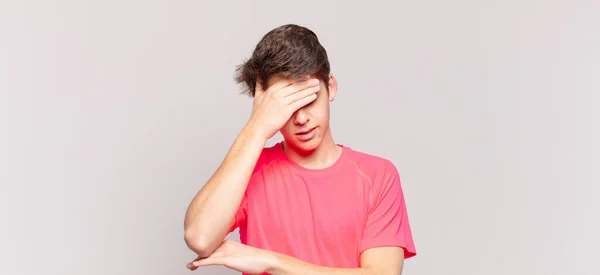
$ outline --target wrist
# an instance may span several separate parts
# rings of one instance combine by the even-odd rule
[[[282,272],[280,272],[282,265],[283,259],[283,255],[276,253],[277,252],[268,251],[266,258],[267,260],[267,264],[265,272],[269,274],[276,275],[280,274]]]
[[[269,139],[256,123],[252,122],[248,122],[244,127],[242,130],[242,134],[250,137],[254,140],[259,143],[266,144],[267,140]]]

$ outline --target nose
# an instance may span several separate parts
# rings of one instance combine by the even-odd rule
[[[294,122],[295,125],[300,126],[304,125],[305,124],[310,120],[307,113],[301,108],[295,112],[293,116]]]

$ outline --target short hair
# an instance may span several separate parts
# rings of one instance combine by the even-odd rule
[[[238,84],[243,84],[244,86],[242,93],[254,98],[256,82],[259,82],[266,90],[266,85],[270,77],[274,75],[280,75],[287,78],[296,79],[300,79],[307,76],[315,77],[324,82],[326,87],[328,86],[330,69],[330,65],[325,48],[321,45],[317,36],[314,32],[305,27],[293,24],[287,24],[278,27],[265,34],[256,46],[250,58],[240,65],[237,66],[235,79]]]

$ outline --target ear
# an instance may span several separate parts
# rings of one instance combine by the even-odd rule
[[[337,81],[334,75],[330,73],[329,75],[328,92],[328,98],[329,102],[333,102],[337,93],[338,85]]]

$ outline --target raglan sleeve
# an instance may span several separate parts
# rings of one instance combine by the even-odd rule
[[[380,175],[374,176],[373,188],[374,196],[372,205],[368,213],[367,219],[360,244],[360,253],[370,248],[388,246],[395,246],[403,248],[404,252],[404,258],[410,258],[416,255],[416,249],[414,243],[404,196],[398,171],[396,167],[390,162],[386,161],[381,170]]]

